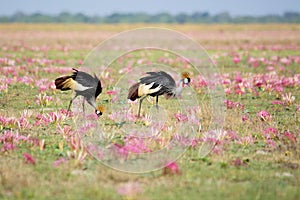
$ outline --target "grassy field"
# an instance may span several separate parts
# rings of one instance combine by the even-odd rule
[[[216,145],[210,154],[204,158],[197,156],[202,144],[201,135],[209,125],[211,108],[207,105],[209,101],[207,88],[200,76],[192,76],[192,87],[201,105],[197,114],[202,121],[202,129],[195,141],[180,158],[170,165],[162,169],[148,173],[135,174],[122,172],[110,168],[102,164],[90,155],[73,130],[75,117],[66,113],[66,109],[72,96],[71,92],[61,92],[56,90],[53,81],[56,77],[73,72],[71,68],[80,66],[90,51],[102,41],[121,31],[147,26],[143,24],[130,25],[124,24],[117,25],[51,24],[0,24],[0,170],[0,199],[288,199],[300,199],[300,28],[297,24],[235,25],[152,25],[179,31],[194,39],[206,49],[219,71],[219,81],[225,91],[226,121],[220,138],[215,141]],[[114,116],[109,106],[117,97],[107,91],[112,91],[113,85],[123,73],[109,71],[97,74],[103,83],[103,92],[98,99],[98,103],[103,105],[106,110],[101,118],[97,119],[100,126],[114,133],[120,131],[120,126],[112,120]],[[127,70],[139,65],[160,60],[164,64],[176,67],[182,63],[170,55],[166,58],[151,54],[139,54],[134,56],[129,56],[114,63],[128,66]],[[151,148],[141,142],[133,143],[125,138],[112,133],[111,139],[122,148]],[[160,105],[172,107],[173,100],[165,100],[161,98]],[[127,150],[130,155],[134,150]],[[141,126],[146,126],[144,120]],[[177,117],[178,122],[183,119]],[[174,123],[174,119],[167,122]]]

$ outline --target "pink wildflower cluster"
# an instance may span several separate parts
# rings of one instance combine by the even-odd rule
[[[88,154],[85,146],[83,142],[77,133],[68,126],[63,126],[58,125],[58,133],[60,133],[66,141],[71,151],[67,152],[69,158],[71,159],[75,159],[78,163],[82,163],[84,161]]]
[[[10,117],[2,116],[0,114],[0,124],[2,127],[11,128],[16,128],[16,127],[20,130],[30,129],[32,127],[30,123],[26,117],[22,116],[19,118],[14,117]]]
[[[28,145],[38,146],[39,144],[39,140],[32,138],[31,137],[22,135],[17,132],[9,131],[5,131],[1,134],[0,139],[0,144],[2,144],[3,145],[0,151],[2,152],[4,151],[8,151],[16,149],[18,145],[20,145],[23,143],[30,144]]]
[[[257,113],[257,117],[258,117],[263,121],[267,121],[271,119],[272,118],[270,114],[266,111],[265,110],[261,110],[261,111]]]
[[[110,119],[114,121],[136,121],[137,118],[133,113],[126,110],[122,110],[124,111],[118,111],[112,112],[109,116]]]
[[[35,83],[36,87],[38,88],[39,92],[43,92],[42,93],[48,90],[55,90],[56,88],[55,83],[54,85],[54,80],[51,80],[51,81],[47,79],[39,79],[41,80],[36,80]]]
[[[151,152],[151,150],[147,147],[144,139],[135,137],[129,137],[124,140],[124,144],[122,145],[121,145],[117,143],[114,144],[114,148],[116,152],[116,154],[122,157],[127,158],[131,153],[136,154]]]
[[[182,114],[178,112],[178,114],[177,112],[174,116],[177,120],[178,121],[188,121],[188,116],[186,114]]]
[[[60,158],[55,161],[54,160],[53,167],[57,167],[61,165],[66,162],[67,162],[67,159],[63,157],[61,158]]]
[[[180,175],[181,173],[180,169],[177,163],[175,162],[171,162],[167,163],[163,170],[163,174],[168,175],[166,174],[171,174]]]
[[[297,138],[295,134],[294,134],[289,131],[285,131],[283,134],[285,137],[286,138],[292,142],[297,142]]]
[[[52,123],[60,123],[67,119],[68,116],[65,114],[64,110],[58,110],[60,111],[51,112],[44,114],[39,114],[41,113],[36,114],[35,118],[35,122],[34,125],[37,126],[47,126]]]
[[[226,94],[231,94],[244,95],[249,93],[255,96],[259,96],[259,92],[264,92],[273,93],[278,96],[282,96],[280,95],[283,94],[285,88],[289,88],[298,87],[300,84],[300,74],[296,74],[290,77],[279,75],[275,72],[269,72],[271,73],[259,74],[246,74],[242,76],[240,73],[236,73],[232,78],[229,74],[222,74],[219,81],[225,88]],[[196,81],[193,84],[196,89],[204,87]]]
[[[233,109],[237,108],[238,109],[242,109],[243,110],[245,106],[242,104],[238,102],[234,102],[230,100],[225,100],[224,103],[226,105],[227,109]]]
[[[36,164],[36,162],[34,158],[28,153],[23,153],[23,155],[24,159],[27,164],[32,164],[32,165]]]

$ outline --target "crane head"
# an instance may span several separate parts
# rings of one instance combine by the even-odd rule
[[[97,116],[101,116],[102,115],[104,111],[104,107],[102,106],[98,106],[96,110],[95,108],[95,114],[96,112]]]
[[[187,72],[183,72],[182,75],[182,80],[184,85],[188,85],[189,87],[189,83],[191,82],[190,74]]]

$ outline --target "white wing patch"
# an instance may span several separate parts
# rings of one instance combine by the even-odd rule
[[[80,91],[84,91],[88,89],[91,89],[93,87],[87,87],[82,85],[77,82],[75,82],[75,85],[74,90]]]
[[[159,85],[158,87],[151,89],[150,89],[153,85],[155,83],[152,83],[147,85],[145,84],[141,84],[139,85],[138,94],[139,97],[154,93],[159,91],[162,87],[162,85]]]

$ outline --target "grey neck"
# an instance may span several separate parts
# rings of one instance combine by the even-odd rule
[[[180,95],[183,89],[183,80],[182,78],[179,82],[179,84],[175,91],[175,96],[176,96]]]

